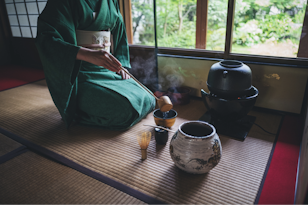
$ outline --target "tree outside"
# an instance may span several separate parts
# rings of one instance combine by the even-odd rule
[[[307,0],[237,0],[236,4],[233,33],[233,38],[232,53],[239,53],[277,56],[286,57],[296,57],[305,13],[307,4]],[[157,34],[158,46],[163,47],[185,48],[194,49],[196,41],[196,0],[156,0],[157,8]],[[224,51],[227,12],[228,0],[209,0],[208,11],[208,24],[206,50]],[[132,6],[134,43],[144,45],[154,45],[154,28],[153,5],[153,0],[132,0]]]

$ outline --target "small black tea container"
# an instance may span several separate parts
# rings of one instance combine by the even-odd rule
[[[168,139],[168,131],[163,129],[157,128],[155,128],[155,139],[157,144],[164,145],[167,143]]]

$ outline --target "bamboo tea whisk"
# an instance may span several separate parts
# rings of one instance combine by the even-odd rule
[[[139,145],[140,145],[142,157],[142,160],[145,160],[147,157],[147,149],[151,139],[151,132],[142,132],[140,136],[139,134],[137,137]]]

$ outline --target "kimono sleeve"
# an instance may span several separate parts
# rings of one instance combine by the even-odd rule
[[[131,68],[130,62],[129,49],[126,31],[125,25],[121,14],[117,2],[114,3],[118,13],[118,17],[119,16],[117,20],[113,30],[111,32],[113,36],[113,43],[114,51],[113,55],[121,62],[122,66],[127,68]]]
[[[38,19],[38,27],[36,41],[36,46],[38,50],[43,67],[47,83],[51,96],[63,119],[68,126],[72,122],[75,110],[75,101],[77,93],[77,77],[80,65],[80,61],[76,61],[76,56],[80,48],[76,44],[75,29],[77,21],[72,12],[73,2],[69,0],[49,0],[45,8]]]

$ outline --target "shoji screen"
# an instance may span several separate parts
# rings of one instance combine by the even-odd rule
[[[45,6],[47,2],[47,0],[5,0],[6,7],[10,24],[11,29],[13,37],[34,38],[36,37],[37,27],[37,19],[39,14],[41,13]]]

